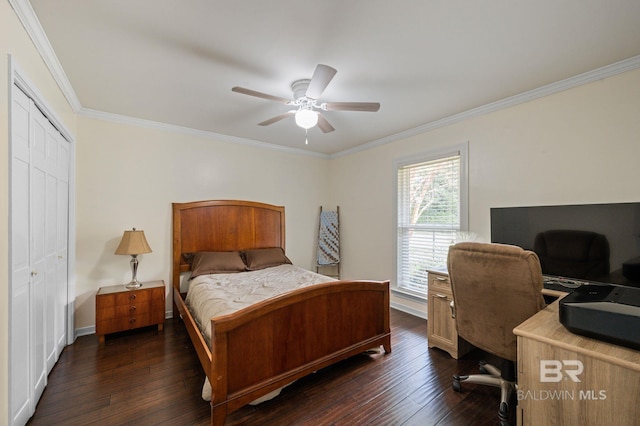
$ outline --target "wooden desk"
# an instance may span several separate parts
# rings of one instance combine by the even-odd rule
[[[453,296],[448,274],[446,271],[438,270],[428,270],[428,308],[427,333],[428,347],[436,347],[449,353],[454,359],[458,359],[463,356],[474,347],[459,336],[458,335],[452,306],[453,300]]]
[[[563,292],[561,291],[543,288],[541,292],[544,296],[549,296],[557,298],[560,298],[568,294],[567,292]]]
[[[518,425],[556,424],[561,425],[636,425],[640,418],[640,405],[637,398],[640,393],[640,351],[635,350],[570,333],[559,321],[559,304],[557,300],[514,329],[518,342]],[[541,369],[541,365],[551,367],[546,361],[563,363],[561,368]],[[582,373],[577,374],[580,362],[583,368]],[[572,374],[581,381],[573,381]]]

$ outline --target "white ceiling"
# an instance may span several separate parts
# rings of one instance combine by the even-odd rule
[[[222,139],[263,142],[323,154],[334,154],[385,141],[495,102],[551,85],[621,61],[638,63],[640,52],[640,0],[325,0],[215,0],[29,0],[72,89],[66,90],[78,99],[81,113],[98,115],[108,113],[209,132]],[[304,145],[305,133],[290,118],[266,127],[256,124],[291,109],[285,105],[232,92],[233,85],[291,99],[290,84],[297,79],[310,78],[318,62],[339,70],[320,100],[381,102],[379,112],[328,111],[323,114],[337,130],[324,135],[317,127],[309,130],[309,145]],[[27,6],[26,0],[11,0]]]

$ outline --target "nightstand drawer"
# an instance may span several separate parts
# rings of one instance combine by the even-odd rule
[[[151,314],[145,314],[141,315],[137,315],[128,317],[121,317],[110,319],[105,319],[100,322],[100,333],[96,330],[97,334],[108,334],[147,326],[157,324],[159,320],[152,318]]]
[[[96,317],[104,320],[116,318],[123,318],[128,316],[132,316],[149,313],[153,309],[148,302],[147,303],[137,304],[118,305],[111,307],[104,308],[104,306],[97,309],[96,313]]]
[[[122,306],[128,306],[132,304],[140,305],[147,304],[152,297],[153,296],[149,293],[155,289],[151,289],[150,291],[130,290],[120,293],[109,294],[99,298],[99,309],[111,309]]]

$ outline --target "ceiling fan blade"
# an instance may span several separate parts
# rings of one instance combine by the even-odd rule
[[[366,102],[329,102],[321,104],[321,108],[326,110],[349,111],[353,111],[374,112],[378,111],[380,107],[380,103]]]
[[[324,133],[328,133],[334,131],[335,129],[328,121],[324,116],[318,113],[318,121],[317,125]]]
[[[262,122],[258,123],[258,125],[263,126],[267,126],[282,120],[291,116],[295,113],[295,110],[287,112],[271,118]]]
[[[283,103],[288,104],[286,103],[292,102],[288,99],[268,94],[241,87],[236,86],[231,89],[234,92],[248,95],[265,99]]]
[[[324,91],[334,76],[337,72],[337,70],[327,65],[319,64],[316,68],[310,82],[306,92],[306,97],[313,99],[319,99],[321,95]]]

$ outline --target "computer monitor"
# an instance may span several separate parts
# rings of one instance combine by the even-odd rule
[[[629,271],[630,265],[637,264],[640,256],[640,202],[624,203],[540,206],[510,207],[501,207],[491,208],[491,241],[497,243],[513,244],[529,250],[534,250],[534,242],[537,234],[551,230],[566,230],[589,231],[604,235],[608,241],[610,254],[610,273],[600,277],[595,281],[631,285],[640,285],[636,276],[628,273],[623,274],[623,265]],[[549,273],[543,267],[543,274]],[[567,276],[566,278],[582,278]]]

